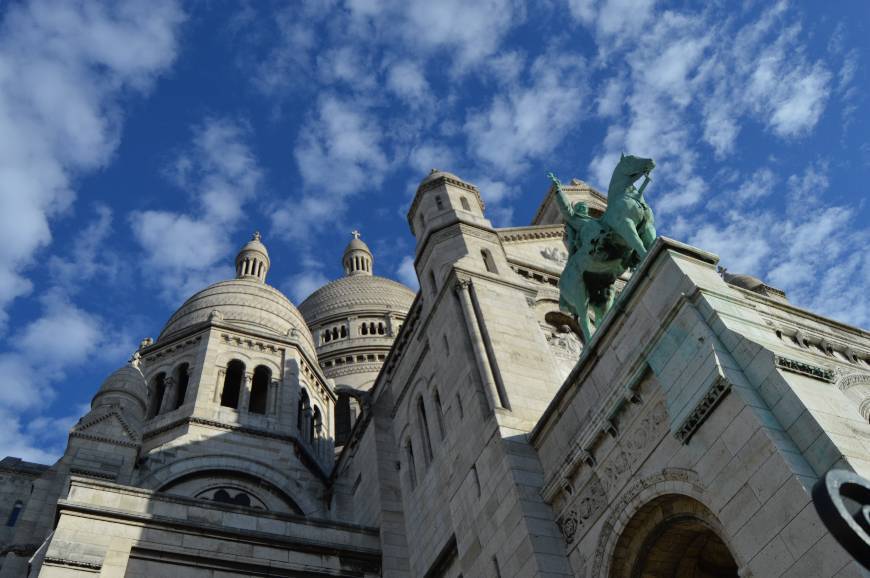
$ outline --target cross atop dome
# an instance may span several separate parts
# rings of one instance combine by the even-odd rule
[[[353,237],[345,249],[342,259],[342,263],[347,276],[360,274],[372,275],[373,263],[373,256],[371,251],[365,242],[360,239],[361,233],[355,229],[351,233]]]

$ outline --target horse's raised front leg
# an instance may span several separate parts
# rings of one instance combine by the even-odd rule
[[[642,260],[647,255],[647,249],[639,236],[635,227],[635,223],[630,219],[622,219],[613,224],[613,228],[617,234],[619,234],[630,248],[634,250]]]

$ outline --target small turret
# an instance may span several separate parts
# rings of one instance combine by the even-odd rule
[[[361,240],[359,230],[352,231],[353,238],[344,250],[342,261],[345,272],[347,276],[360,274],[372,276],[373,268],[373,255],[366,243]]]
[[[267,249],[261,241],[261,237],[259,232],[255,232],[251,239],[239,252],[235,260],[236,270],[236,278],[255,280],[265,283],[270,264],[270,260]]]

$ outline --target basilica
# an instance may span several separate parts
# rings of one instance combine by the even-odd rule
[[[377,275],[377,258],[356,231],[340,256],[344,274],[296,305],[267,281],[274,264],[259,233],[235,257],[235,276],[194,293],[166,322],[156,339],[144,339],[128,363],[95,385],[90,409],[71,430],[64,455],[55,464],[34,464],[10,456],[0,462],[0,577],[367,577],[486,578],[575,576],[580,578],[857,577],[867,574],[820,522],[809,492],[818,478],[835,467],[870,477],[870,333],[793,306],[784,293],[756,278],[719,271],[715,254],[661,236],[633,272],[617,280],[618,298],[588,340],[580,338],[560,311],[559,279],[567,258],[564,226],[553,187],[547,191],[530,226],[495,228],[488,219],[478,187],[453,174],[434,170],[420,182],[406,218],[416,241],[415,264],[420,290]],[[607,208],[607,197],[576,178],[562,189],[597,217]]]

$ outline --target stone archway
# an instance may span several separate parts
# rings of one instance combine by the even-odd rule
[[[739,566],[724,540],[721,526],[717,519],[703,504],[688,496],[676,494],[667,494],[654,499],[639,509],[625,527],[617,542],[610,566],[609,578],[737,578]]]

